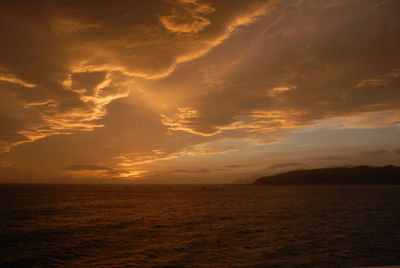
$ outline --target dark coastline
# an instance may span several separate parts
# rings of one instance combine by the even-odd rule
[[[400,185],[400,168],[395,166],[389,165],[390,166],[378,167],[363,166],[351,167],[340,167],[303,170],[296,170],[271,176],[262,177],[253,182],[253,185],[267,185],[271,186],[274,185],[278,186],[291,185],[295,186],[306,185],[387,185]]]

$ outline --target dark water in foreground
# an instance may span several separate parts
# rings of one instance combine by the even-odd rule
[[[57,265],[80,266],[187,266],[191,267],[204,266],[218,267],[225,266],[249,267],[258,266],[364,266],[400,264],[400,186],[347,186],[301,187],[225,186],[120,186],[92,185],[88,186],[70,185],[0,185],[0,266],[46,266]]]

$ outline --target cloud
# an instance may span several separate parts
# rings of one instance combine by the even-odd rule
[[[8,162],[3,160],[0,160],[0,167],[4,167],[11,166],[11,163]]]
[[[317,158],[317,160],[328,161],[333,161],[345,159],[343,157],[333,156],[327,156],[325,157],[321,157]]]
[[[279,96],[279,95],[296,88],[296,86],[292,85],[288,86],[280,86],[272,88],[273,89],[268,90],[267,95],[270,97],[274,98]]]
[[[63,134],[72,134],[77,131],[92,131],[96,128],[104,126],[95,122],[106,114],[106,110],[105,106],[115,99],[126,97],[129,93],[127,89],[119,88],[124,83],[119,74],[113,73],[102,73],[98,80],[88,81],[93,78],[93,73],[79,73],[73,75],[69,78],[70,84],[64,82],[64,88],[70,92],[66,95],[54,97],[48,96],[41,98],[32,98],[34,93],[27,93],[31,86],[26,84],[8,80],[9,84],[5,84],[3,88],[3,93],[7,94],[6,89],[16,88],[15,106],[20,106],[14,109],[23,110],[24,113],[30,113],[29,117],[33,117],[30,124],[23,124],[11,134],[14,138],[0,137],[1,141],[4,145],[0,149],[7,151],[12,147],[27,142],[32,142],[48,136]],[[41,90],[33,87],[35,91],[41,92]],[[11,85],[15,83],[18,87]]]
[[[148,172],[147,170],[143,170],[133,169],[131,167],[121,168],[120,167],[114,168],[110,168],[105,166],[89,165],[85,165],[79,164],[81,165],[73,165],[65,167],[64,169],[69,172],[73,175],[78,177],[97,178],[136,178]]]
[[[355,11],[364,4],[360,1],[336,4],[313,1],[309,4],[299,3],[295,11],[267,16],[260,24],[266,27],[257,35],[243,34],[242,38],[236,38],[237,50],[232,50],[231,59],[247,55],[239,64],[233,67],[222,59],[220,64],[214,60],[211,70],[219,70],[207,75],[207,84],[200,88],[202,94],[198,94],[189,109],[195,111],[195,115],[179,118],[182,113],[178,110],[175,115],[166,115],[164,122],[171,130],[178,130],[206,136],[227,136],[232,135],[233,130],[241,131],[245,137],[257,139],[268,133],[276,132],[278,137],[297,127],[311,125],[325,119],[337,118],[338,128],[359,129],[391,127],[398,124],[399,95],[397,89],[400,82],[394,78],[397,73],[399,56],[395,44],[400,42],[393,34],[400,32],[399,26],[390,26],[386,34],[380,34],[377,24],[394,25],[395,15],[389,8],[399,5],[392,1],[386,6],[379,6],[369,9],[368,14],[360,14]],[[381,90],[371,87],[361,86],[369,83],[390,80]],[[277,10],[283,10],[287,5],[283,1],[277,5]],[[373,77],[367,80],[355,88],[361,77]],[[340,19],[335,18],[332,12],[341,13]],[[229,73],[217,72],[229,68]],[[324,25],[322,30],[314,25]],[[383,18],[376,14],[386,14]],[[223,54],[223,48],[217,52]],[[357,39],[354,33],[359,33]],[[376,51],[371,56],[371,50]]]
[[[176,131],[185,131],[194,134],[205,136],[211,136],[219,133],[220,132],[217,128],[210,127],[202,121],[198,111],[194,109],[187,107],[181,107],[183,108],[178,108],[176,112],[172,116],[161,115],[162,120],[161,120],[164,125],[168,127],[168,129]]]
[[[186,146],[182,152],[184,155],[195,156],[207,156],[237,151],[239,148],[237,144],[231,144],[228,142],[221,140],[223,141],[211,142],[206,142],[194,145],[192,145]]]
[[[231,114],[231,117],[225,118],[225,120],[221,120],[217,117],[212,118],[208,117],[208,111],[204,111],[204,115],[199,112],[198,110],[190,108],[178,108],[176,112],[171,116],[161,115],[163,124],[173,131],[185,131],[194,134],[205,136],[212,136],[220,133],[224,131],[239,130],[244,130],[248,132],[265,133],[269,132],[270,133],[277,130],[294,128],[304,124],[304,122],[295,119],[303,116],[301,112],[286,110],[255,110],[240,114]]]
[[[394,79],[400,77],[400,73],[399,69],[394,69],[389,73],[385,75],[380,76],[380,77],[362,80],[357,83],[356,88],[359,88],[367,86],[374,87],[381,87],[386,86],[392,83]]]
[[[363,113],[348,118],[347,122],[345,122],[341,128],[354,129],[372,129],[376,128],[395,127],[400,127],[400,110],[390,110],[392,111],[374,112]]]
[[[375,156],[379,156],[387,154],[390,151],[383,149],[379,149],[377,150],[369,151],[365,151],[361,152],[362,155]]]
[[[400,77],[400,69],[394,69],[390,74],[389,72],[388,76],[397,78]]]
[[[64,168],[65,170],[72,171],[92,170],[101,170],[110,171],[113,169],[104,166],[90,165],[72,165]]]
[[[177,169],[179,170],[174,170],[174,172],[179,173],[209,173],[212,171],[209,169],[201,169],[193,170],[181,169]]]
[[[5,70],[0,69],[0,81],[6,82],[10,83],[15,84],[29,88],[33,88],[37,86],[34,84],[28,83],[23,81],[19,79],[13,75],[9,73]]]
[[[115,169],[107,167],[108,166],[91,165],[85,164],[76,164],[78,165],[73,165],[67,166],[63,169],[68,172],[70,176],[81,178],[114,178],[123,177],[122,174],[125,174],[125,171]]]
[[[107,1],[97,1],[95,8],[90,1],[80,1],[58,2],[43,0],[37,5],[26,4],[22,6],[11,1],[4,3],[0,16],[0,34],[9,38],[0,44],[0,93],[3,98],[12,98],[15,107],[2,116],[11,118],[10,114],[19,112],[28,113],[31,118],[14,129],[12,134],[0,138],[1,152],[7,152],[12,147],[23,143],[36,141],[45,137],[63,134],[68,135],[83,131],[93,131],[104,126],[97,122],[107,114],[107,105],[115,100],[127,97],[132,90],[135,79],[141,78],[154,79],[166,77],[176,69],[177,64],[186,62],[205,55],[233,34],[236,28],[251,23],[255,17],[266,11],[265,1],[248,1],[226,5],[220,2],[214,8],[213,4],[197,1],[171,1],[151,0],[139,5],[122,1],[114,1],[112,10]]]
[[[375,78],[377,79],[371,79],[361,80],[361,81],[357,83],[356,88],[360,88],[366,86],[376,87],[385,86],[391,83],[389,79],[379,78]]]
[[[118,161],[118,166],[122,168],[127,168],[132,167],[138,165],[148,164],[159,161],[163,161],[173,159],[178,157],[182,155],[182,152],[173,153],[169,153],[162,150],[159,150],[155,149],[148,153],[125,153],[121,154],[114,159]]]
[[[166,161],[167,162],[187,156],[196,157],[204,157],[237,151],[240,147],[238,145],[229,141],[218,141],[214,142],[206,142],[193,145],[184,146],[180,151],[174,152],[168,152],[161,150],[155,149],[150,152],[138,153],[124,153],[120,154],[114,158],[116,168],[120,174],[127,173],[127,170],[133,169],[136,171],[140,168],[141,173],[148,172],[146,169],[153,167],[158,163]],[[204,173],[206,173],[205,169],[201,169],[197,169],[196,172],[200,174],[200,170]],[[179,171],[174,172],[189,172],[189,170]],[[193,169],[191,172],[195,172]]]
[[[226,166],[229,168],[241,168],[242,166],[243,165],[233,164],[231,165]]]
[[[294,162],[288,162],[286,163],[279,163],[271,165],[270,166],[265,169],[267,170],[281,168],[292,167],[302,165],[302,163]]]
[[[177,33],[197,33],[212,23],[208,19],[204,17],[216,10],[209,5],[211,4],[201,3],[194,1],[178,1],[179,5],[170,15],[160,17],[160,21],[165,28],[172,32]]]
[[[203,161],[214,156],[237,162],[245,162],[267,148],[266,144],[276,143],[285,135],[301,128],[313,131],[319,128],[335,130],[352,129],[362,130],[385,128],[395,131],[399,124],[400,97],[399,93],[400,31],[397,11],[400,5],[396,0],[373,3],[362,0],[346,1],[267,1],[255,0],[243,1],[149,0],[141,3],[114,1],[111,9],[108,1],[99,0],[94,7],[91,1],[59,1],[42,0],[34,4],[27,2],[21,5],[13,1],[6,1],[0,11],[0,35],[6,37],[0,44],[0,151],[13,156],[17,168],[51,170],[51,166],[65,166],[71,163],[102,163],[123,177],[150,176],[152,169],[166,169],[171,162],[180,160]],[[110,177],[109,170],[89,170],[69,171],[88,177],[90,172]],[[199,166],[190,168],[184,170],[198,170]]]
[[[356,114],[350,114],[346,116],[341,116],[322,119],[314,121],[314,123],[303,127],[295,131],[313,131],[319,129],[334,129],[338,130],[343,129],[355,129],[359,130],[368,129],[380,129],[393,127],[398,128],[400,123],[399,118],[399,110],[395,109],[395,110],[384,111],[374,112],[363,112]]]
[[[394,149],[393,152],[394,153],[398,155],[400,155],[400,148],[396,149]]]
[[[270,166],[265,169],[267,170],[271,169],[282,168],[293,167],[302,165],[302,163],[293,162],[290,162],[286,163],[279,163],[271,165]]]
[[[141,177],[141,175],[148,172],[147,170],[131,170],[127,171],[119,173],[119,177],[124,178],[136,178]]]
[[[100,27],[101,29],[101,24],[84,24],[75,19],[71,18],[69,19],[58,19],[54,20],[51,24],[51,27],[56,31],[58,31],[64,33],[72,33],[81,31],[90,30],[93,28],[99,30]]]

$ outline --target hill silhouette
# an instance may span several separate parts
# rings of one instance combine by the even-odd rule
[[[303,170],[296,170],[279,174],[278,175],[262,177],[253,182],[253,185],[334,185],[400,185],[400,167],[389,165],[382,167],[359,166],[355,167],[343,167],[327,168]]]

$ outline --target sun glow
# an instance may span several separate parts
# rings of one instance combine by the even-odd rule
[[[131,170],[129,171],[120,173],[119,176],[122,178],[138,178],[143,174],[148,172],[150,171],[144,170]]]

